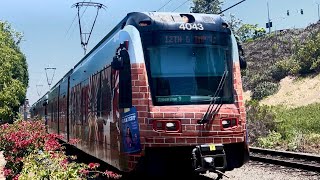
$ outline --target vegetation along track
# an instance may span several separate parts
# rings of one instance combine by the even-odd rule
[[[316,172],[320,172],[320,156],[305,153],[301,153],[282,151],[266,149],[258,148],[254,147],[250,147],[250,160],[279,165],[289,167],[307,170]]]

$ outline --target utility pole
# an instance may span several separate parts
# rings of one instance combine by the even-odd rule
[[[268,17],[268,21],[267,28],[269,28],[269,35],[271,32],[271,25],[272,27],[270,19],[269,7],[269,3],[267,1],[267,5]]]
[[[23,114],[24,120],[27,120],[28,116],[29,108],[29,101],[30,100],[26,99],[23,106]]]
[[[319,7],[320,3],[317,3],[318,7],[318,20],[320,23],[320,12]]]

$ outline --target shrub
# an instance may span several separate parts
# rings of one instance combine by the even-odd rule
[[[288,108],[282,105],[274,106],[260,105],[258,101],[254,100],[246,101],[247,128],[250,145],[256,146],[260,146],[264,148],[284,148],[285,150],[314,153],[320,153],[320,121],[319,117],[320,107],[320,103],[311,104],[306,106],[294,108]]]
[[[303,147],[304,152],[312,152],[318,154],[320,153],[320,134],[316,133],[310,133],[305,135],[305,142]]]
[[[257,100],[262,100],[264,98],[277,92],[279,88],[279,84],[271,82],[263,82],[259,84],[253,89],[253,92],[251,96],[252,99]]]
[[[269,71],[265,71],[260,73],[256,72],[248,71],[248,78],[245,79],[248,81],[249,81],[248,86],[247,88],[252,89],[253,89],[259,85],[260,84],[264,82],[271,82],[273,80],[271,76],[270,77],[270,73]]]
[[[23,165],[22,161],[23,157],[27,156],[32,152],[38,149],[43,149],[44,145],[44,140],[46,137],[45,126],[39,121],[32,122],[24,121],[17,121],[12,124],[5,124],[1,125],[0,129],[0,151],[3,151],[3,154],[6,161],[5,170],[4,168],[5,176],[9,179],[14,179],[18,175],[21,170]]]
[[[299,73],[302,75],[315,72],[319,72],[320,68],[320,33],[307,39],[306,43],[302,45],[297,48],[297,51],[294,52],[294,56],[293,56],[296,61],[299,62],[300,70],[299,68]]]
[[[320,122],[319,118],[320,104],[316,103],[305,106],[293,108],[288,108],[284,106],[275,106],[274,108],[276,123],[275,133],[276,132],[280,133],[283,141],[281,146],[286,147],[286,150],[296,151],[303,152],[313,152],[320,153],[319,147],[320,139],[319,141],[320,133]]]
[[[279,46],[277,44],[273,44],[271,48],[272,53],[275,54],[276,54],[276,53],[278,50]]]
[[[284,59],[277,62],[271,67],[271,72],[270,70],[271,75],[274,80],[279,81],[285,77],[289,75],[292,75],[297,74],[300,68],[299,63],[294,60],[295,59],[290,58],[288,59]]]
[[[286,132],[286,134],[295,134],[296,132],[300,132],[306,134],[307,134],[311,132],[320,134],[320,118],[319,120],[320,104],[318,103],[314,103],[316,104],[312,104],[305,106],[299,107],[288,109],[289,108],[279,107],[278,109],[277,118],[279,121],[279,127],[281,131]]]
[[[10,124],[5,124],[0,126],[0,151],[3,151],[4,158],[7,161],[4,170],[4,174],[7,180],[16,179],[84,179],[92,176],[90,173],[99,173],[111,178],[119,178],[120,176],[110,171],[102,172],[94,170],[99,166],[94,163],[88,165],[69,162],[68,159],[74,159],[75,157],[65,155],[62,146],[57,139],[59,136],[55,134],[46,134],[46,128],[41,121],[24,121],[20,120]]]
[[[29,154],[23,161],[24,165],[21,173],[18,180],[40,179],[38,180],[47,179],[64,179],[85,180],[89,178],[94,178],[102,174],[107,179],[119,179],[120,175],[114,173],[109,171],[101,172],[95,169],[99,167],[99,163],[92,163],[88,164],[72,162],[77,158],[74,156],[69,156],[65,155],[62,151],[39,151],[41,152]]]
[[[288,71],[285,69],[283,69],[283,67],[277,65],[277,63],[271,67],[271,75],[274,80],[279,81],[284,78],[288,75]]]
[[[32,153],[25,157],[23,161],[24,165],[19,177],[20,180],[38,179],[85,179],[86,173],[86,168],[85,164],[75,163],[74,162],[70,163],[68,161],[67,156],[60,152],[39,151],[38,153]]]
[[[249,142],[253,145],[257,145],[258,143],[258,139],[262,137],[267,137],[269,133],[276,130],[276,126],[275,117],[276,116],[275,112],[274,107],[265,105],[259,105],[259,102],[254,100],[253,100],[246,102],[247,125],[247,126]]]
[[[282,137],[280,133],[273,131],[269,133],[267,137],[262,137],[258,138],[258,145],[263,148],[274,148],[278,146],[282,143],[282,139],[281,139]]]
[[[289,138],[286,139],[287,143],[288,141],[287,149],[290,151],[296,151],[300,149],[302,148],[300,147],[304,147],[305,136],[301,131],[297,131],[293,130],[290,134]]]

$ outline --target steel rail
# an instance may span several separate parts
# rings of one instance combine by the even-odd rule
[[[267,149],[258,148],[254,147],[250,147],[250,160],[279,165],[289,167],[307,170],[309,171],[320,172],[320,156],[306,153],[300,153],[283,151]]]

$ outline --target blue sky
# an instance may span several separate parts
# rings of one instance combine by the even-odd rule
[[[56,69],[52,84],[53,85],[82,58],[84,53],[80,43],[80,38],[78,24],[76,17],[77,9],[70,7],[77,2],[81,2],[81,0],[30,0],[26,1],[20,0],[1,0],[0,7],[0,20],[7,21],[18,31],[24,33],[24,40],[21,44],[21,49],[26,56],[29,69],[29,87],[27,93],[27,98],[33,103],[41,96],[49,89],[44,68],[51,67],[57,68]],[[225,12],[226,16],[230,13],[235,14],[238,18],[242,19],[243,23],[257,24],[263,28],[268,19],[267,12],[267,2],[269,3],[270,17],[273,22],[273,29],[298,28],[304,27],[318,20],[317,4],[320,0],[246,0],[246,1],[231,9]],[[103,38],[128,12],[137,11],[172,11],[176,8],[176,12],[188,12],[191,5],[191,1],[181,0],[171,0],[165,8],[159,9],[170,0],[96,0],[92,2],[102,3],[108,8],[105,10],[100,10],[88,47],[88,51]],[[91,27],[92,17],[96,14],[96,9],[88,7],[82,18],[86,28]],[[224,9],[240,1],[241,0],[225,0],[222,10]],[[300,15],[300,9],[304,9],[304,15]],[[290,12],[290,16],[285,15],[288,9]],[[50,77],[52,76],[52,71],[47,71]]]

